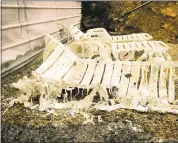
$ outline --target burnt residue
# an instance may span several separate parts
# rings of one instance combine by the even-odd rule
[[[126,76],[124,77],[129,78],[133,75],[129,73],[129,74],[124,75]]]

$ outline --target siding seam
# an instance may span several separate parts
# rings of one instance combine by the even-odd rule
[[[43,36],[40,36],[26,40],[24,40],[24,41],[13,44],[5,46],[4,45],[4,49],[2,46],[2,51],[4,51],[12,48],[16,46],[22,45],[22,44],[30,42],[43,37],[45,35],[41,35]],[[51,34],[52,34],[58,31],[59,30],[55,30],[55,31],[48,33]],[[74,24],[74,26],[77,25],[81,24],[81,22]]]
[[[25,8],[38,9],[80,9],[83,7],[53,7],[45,6],[47,7],[43,6],[45,7],[41,6],[24,6],[20,5],[22,6],[14,5],[2,5],[2,8]]]
[[[82,17],[82,14],[78,15],[77,15],[65,17],[54,19],[40,21],[34,22],[25,23],[17,24],[10,25],[4,26],[2,26],[2,30],[5,30],[14,28],[26,26],[38,24],[43,23],[52,22],[53,21],[66,19],[78,17]]]

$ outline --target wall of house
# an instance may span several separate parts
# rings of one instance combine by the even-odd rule
[[[21,66],[32,59],[36,56],[43,50],[44,46],[44,39],[43,37],[45,33],[49,33],[55,35],[58,31],[56,23],[60,23],[70,25],[74,25],[80,28],[81,18],[82,17],[81,12],[81,2],[77,1],[68,1],[46,0],[33,0],[29,1],[21,0],[17,0],[9,1],[3,0],[2,3],[2,73],[4,73]]]

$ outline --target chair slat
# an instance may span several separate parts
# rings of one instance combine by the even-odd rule
[[[119,43],[118,45],[118,49],[125,49],[124,44],[125,43]]]
[[[154,43],[159,50],[168,50],[168,47],[164,42],[160,41],[154,41]]]
[[[151,46],[147,44],[149,43],[147,41],[143,41],[142,43],[144,47],[144,49],[151,49]]]
[[[131,76],[129,84],[129,87],[127,95],[131,96],[135,96],[137,92],[138,80],[139,80],[140,68],[140,63],[134,63],[133,65],[132,63]]]
[[[138,39],[137,34],[131,34],[133,40],[137,40]]]
[[[126,49],[131,49],[130,45],[128,44],[130,43],[124,43],[125,50]]]
[[[155,64],[152,64],[151,67],[151,71],[149,81],[149,90],[148,88],[149,94],[150,96],[156,98],[158,97],[158,85],[157,87],[158,80],[158,76],[159,66]]]
[[[93,79],[91,84],[98,83],[100,83],[102,78],[103,72],[104,72],[105,64],[104,62],[99,62],[97,65],[96,70],[95,70]]]
[[[143,50],[143,44],[142,46],[141,42],[136,42],[137,48],[139,50]]]
[[[61,76],[62,78],[63,73],[66,72],[67,72],[67,71],[71,66],[74,62],[76,60],[77,56],[73,54],[70,50],[66,49],[65,50],[65,51],[59,58],[54,65],[43,74],[44,77],[47,77],[57,80],[59,79],[59,81]],[[56,77],[57,76],[59,77]]]
[[[102,82],[103,85],[110,85],[112,77],[113,69],[113,67],[114,65],[112,61],[108,62],[110,61],[106,62],[106,65],[104,74]]]
[[[85,86],[89,85],[91,81],[94,74],[95,69],[96,67],[96,63],[91,63],[87,65],[89,66],[88,67],[86,72],[83,78],[83,79],[80,84],[82,85],[86,85]]]
[[[133,39],[132,34],[128,35],[127,36],[128,40]]]
[[[167,84],[168,78],[168,66],[162,65],[161,66],[160,71],[159,86],[159,98],[164,99],[168,99],[168,92],[167,89],[168,91],[167,87],[166,82]]]
[[[64,47],[64,45],[63,45],[55,38],[51,35],[47,34],[46,33],[44,37],[45,41],[45,47],[43,53],[43,61],[46,60],[51,53],[57,46]]]
[[[143,92],[146,88],[147,91],[148,87],[148,80],[147,76],[149,65],[143,64],[141,66],[141,73],[142,71],[141,75],[141,79],[139,89],[140,92],[142,90]]]
[[[117,41],[122,41],[122,36],[117,36],[115,37]]]
[[[74,63],[74,61],[72,60],[70,60],[66,62],[62,67],[62,68],[57,71],[58,72],[54,74],[51,78],[55,80],[60,81],[61,79],[68,71]]]
[[[64,48],[60,47],[56,47],[49,57],[41,64],[39,68],[36,69],[36,73],[42,74],[54,64],[64,51]]]
[[[87,68],[87,64],[77,64],[77,65],[71,68],[64,77],[63,80],[69,82],[73,83],[78,84],[80,83],[85,73]]]
[[[124,35],[122,36],[124,41],[128,41],[129,40],[126,35]]]
[[[153,49],[154,51],[155,48],[155,46],[154,42],[150,41],[145,41],[147,44],[149,48],[149,49]]]
[[[113,72],[111,83],[112,86],[117,86],[118,87],[120,83],[121,71],[122,67],[122,63],[120,62],[115,62]]]
[[[112,38],[111,38],[113,42],[115,41],[119,42],[123,42],[123,41],[127,42],[132,41],[136,41],[151,40],[152,39],[152,35],[151,37],[148,33],[139,33],[137,34],[124,35],[118,36],[112,36]]]
[[[155,46],[160,47],[164,47],[161,45],[161,41],[154,41]]]
[[[124,63],[122,67],[122,72],[120,84],[119,88],[118,95],[122,96],[127,94],[127,92],[129,83],[131,68],[131,63],[127,62],[129,63]]]
[[[67,59],[67,53],[65,52],[63,53],[62,54],[54,64],[43,74],[43,76],[48,77],[50,77],[54,75],[63,65],[64,64],[66,63]]]
[[[131,39],[130,38],[130,35],[126,35],[127,40]]]
[[[157,47],[154,41],[149,41],[148,44],[154,49]]]
[[[141,39],[143,41],[149,40],[147,39],[149,38],[145,36],[145,33],[142,33],[138,34],[139,39]]]
[[[130,49],[135,50],[137,49],[136,42],[129,42],[130,48]]]
[[[170,67],[169,78],[168,92],[168,98],[169,102],[173,102],[175,99],[175,85],[174,81],[175,67]]]
[[[153,39],[153,37],[147,33],[144,33],[145,37],[148,38],[147,40]]]

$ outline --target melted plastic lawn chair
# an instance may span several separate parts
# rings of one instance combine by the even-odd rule
[[[141,41],[152,40],[153,38],[152,36],[147,33],[138,33],[127,35],[110,36],[108,32],[103,28],[99,28],[89,29],[85,34],[80,30],[76,27],[74,26],[69,26],[57,23],[59,24],[57,25],[63,26],[73,38],[74,41],[77,40],[81,39],[82,40],[96,38],[104,38],[109,40],[110,42],[115,43],[137,41]]]
[[[29,107],[34,106],[30,99],[36,94],[40,95],[39,100],[39,110],[60,109],[68,108],[71,109],[86,109],[93,108],[101,110],[113,110],[119,108],[134,109],[140,111],[149,111],[168,112],[178,114],[177,96],[175,96],[175,85],[174,83],[176,78],[175,71],[178,67],[178,63],[170,61],[158,62],[140,62],[118,61],[101,61],[89,59],[79,59],[70,49],[63,45],[58,45],[33,74],[34,75],[33,79],[24,78],[17,83],[12,85],[15,87],[22,90],[24,95],[15,101],[20,102]],[[59,102],[58,99],[62,97],[67,101],[69,96],[73,98],[78,95],[82,95],[81,96],[79,101],[73,100],[66,102]],[[99,98],[97,102],[93,99],[99,95]],[[65,93],[61,92],[65,89]],[[79,92],[75,93],[76,89]]]
[[[78,40],[78,41],[73,42],[70,44],[65,46],[75,53],[78,57],[83,58],[96,58],[102,60],[112,60],[111,55],[110,45],[107,43],[106,42],[104,43],[100,41],[82,41]],[[59,47],[63,47],[64,45],[58,40],[52,36],[48,34],[45,34],[45,46],[43,54],[43,61],[48,57],[55,48],[59,45]]]
[[[68,26],[64,24],[58,23],[57,24],[58,30],[66,30],[64,31],[68,34],[66,35],[68,38],[68,44],[72,42],[73,41],[75,41],[81,39],[81,37],[85,34],[83,32],[76,27],[71,25],[72,26]],[[59,33],[58,34],[59,37],[58,40],[62,39],[61,38],[61,37]]]
[[[96,58],[102,60],[110,60],[131,61],[148,61],[154,58],[155,60],[155,57],[159,57],[159,59],[164,59],[165,61],[170,60],[171,60],[170,56],[166,53],[168,47],[164,42],[160,41],[144,41],[138,42],[118,43],[111,43],[102,39],[98,40],[94,39],[90,40],[77,40],[68,45],[67,47],[72,51],[79,57],[81,58],[92,59]],[[52,52],[57,45],[61,45],[61,44],[57,39],[52,36],[48,34],[45,35],[45,40],[46,46],[44,50],[43,57],[44,61],[48,55]],[[152,57],[151,55],[152,52]],[[159,55],[157,54],[160,53]]]
[[[84,33],[76,27],[74,26],[68,26],[63,24],[57,23],[58,25],[58,29],[61,29],[62,26],[67,32],[69,36],[70,34],[70,36],[73,41],[78,40],[84,40],[88,39],[92,40],[93,38],[98,39],[103,38],[108,40],[112,43],[117,43],[136,41],[141,41],[152,40],[153,38],[152,36],[147,33],[138,33],[127,35],[110,36],[108,32],[107,33],[106,29],[102,28],[98,28],[90,29],[85,33]]]
[[[77,41],[76,41],[70,44],[69,46],[71,50],[72,51],[79,57],[85,59],[83,58],[90,59],[95,59],[97,58],[99,60],[112,60],[111,54],[111,50],[109,45],[105,43],[103,43],[99,41],[83,41],[79,40]]]
[[[168,48],[168,47],[164,42],[160,41],[143,41],[145,40],[149,40],[153,38],[149,34],[143,33],[127,35],[119,36],[115,36],[111,37],[104,28],[96,28],[88,30],[85,34],[76,27],[72,26],[67,26],[62,24],[58,24],[58,27],[64,27],[65,30],[68,31],[68,36],[72,37],[71,39],[76,42],[73,42],[69,41],[71,49],[75,54],[82,58],[92,58],[103,59],[103,57],[107,57],[104,59],[108,59],[108,57],[112,57],[113,60],[130,61],[136,61],[138,58],[138,61],[149,61],[148,57],[153,60],[154,59],[147,54],[151,52],[156,54],[157,55],[156,53],[160,53],[159,56],[162,55],[161,59],[167,61],[165,60],[171,59],[169,55],[166,52]],[[116,38],[115,42],[119,42],[116,40],[118,40],[125,43],[112,43]],[[130,41],[142,41],[140,42],[128,42]],[[112,52],[112,56],[110,55]],[[94,43],[96,44],[91,44]],[[107,55],[109,54],[110,56]]]
[[[154,59],[152,58],[158,57],[159,59],[158,61],[162,59],[162,62],[164,58],[164,61],[171,61],[171,57],[166,53],[169,48],[164,42],[160,41],[142,41],[140,42],[136,42],[118,43],[113,43],[112,46],[112,53],[115,59],[117,60],[124,61],[124,60],[131,61],[150,61]]]
[[[112,43],[128,42],[135,41],[139,41],[152,40],[153,38],[152,36],[147,33],[138,33],[127,35],[126,35],[110,36],[108,32],[107,33],[106,29],[102,28],[96,28],[92,29],[89,29],[85,34],[83,37],[83,38],[86,37],[86,38],[89,37],[104,37],[110,39]]]

